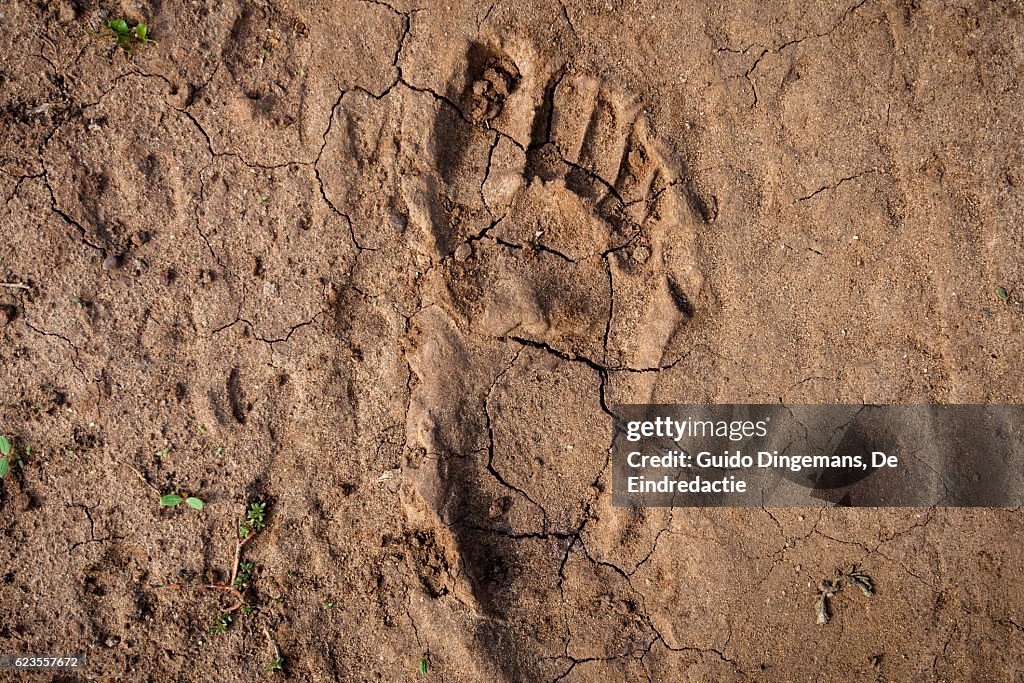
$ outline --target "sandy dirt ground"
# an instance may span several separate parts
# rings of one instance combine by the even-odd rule
[[[0,430],[23,457],[0,483],[0,653],[87,653],[81,672],[0,675],[0,680],[107,681],[993,681],[1024,681],[1024,562],[1018,509],[629,509],[611,507],[610,406],[629,402],[1020,402],[1024,220],[1024,12],[1018,2],[898,0],[702,3],[568,0],[501,2],[147,0],[99,5],[89,0],[5,0],[0,13]],[[834,596],[831,623],[815,623],[818,583],[853,563],[874,581],[874,596],[847,589]],[[146,23],[155,42],[123,50],[90,32],[117,18]],[[265,527],[253,529],[235,566],[240,524],[252,502],[265,504]],[[159,506],[160,495],[185,492],[205,501],[205,510]]]

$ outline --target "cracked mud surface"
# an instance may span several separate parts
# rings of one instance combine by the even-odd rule
[[[609,405],[630,402],[1019,402],[1024,139],[1019,99],[1024,58],[1019,10],[1007,3],[937,4],[873,0],[793,6],[741,3],[723,11],[686,3],[287,3],[148,3],[102,8],[149,24],[157,41],[127,57],[81,31],[97,6],[86,2],[5,3],[0,46],[0,283],[0,315],[0,430],[33,453],[0,484],[0,652],[88,652],[89,670],[53,680],[254,680],[279,646],[293,680],[418,681],[421,658],[437,680],[1013,681],[1024,668],[1024,566],[1018,510],[626,510],[610,506]],[[257,569],[246,597],[256,609],[213,637],[208,623],[224,606],[211,591],[161,589],[227,581],[242,509],[253,499],[268,501],[269,525],[244,550]],[[837,593],[829,625],[814,623],[818,582],[855,563],[877,587],[870,600]],[[200,494],[206,511],[159,509],[156,491]]]

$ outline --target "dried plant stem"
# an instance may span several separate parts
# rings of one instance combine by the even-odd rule
[[[266,626],[264,625],[262,628],[264,634],[267,639],[272,647],[274,654],[275,661],[279,661],[282,658],[280,649],[275,640],[274,640]]]

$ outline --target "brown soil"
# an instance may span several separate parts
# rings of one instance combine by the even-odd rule
[[[32,453],[0,483],[0,653],[88,653],[86,670],[32,680],[247,681],[276,676],[305,681],[1016,681],[1024,670],[1024,568],[1019,510],[627,510],[610,506],[609,405],[632,402],[1021,402],[1021,379],[1024,18],[1013,2],[936,3],[899,0],[724,5],[576,0],[496,3],[153,1],[98,6],[88,0],[16,0],[0,7],[0,306],[0,431]],[[235,600],[203,585],[230,582],[238,525],[250,501],[267,503],[267,525],[242,550],[256,570],[230,628],[212,636],[209,624]],[[817,583],[854,562],[874,580],[878,593],[838,592],[831,624],[815,624]],[[82,30],[103,17],[147,21],[157,42],[126,53]],[[179,490],[204,498],[206,510],[160,508],[158,495]],[[278,647],[285,673],[263,673]]]

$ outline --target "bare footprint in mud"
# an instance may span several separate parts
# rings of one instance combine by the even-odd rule
[[[533,680],[556,676],[575,660],[649,648],[655,637],[627,580],[591,558],[581,539],[602,492],[611,428],[603,391],[608,373],[621,370],[641,373],[630,402],[649,401],[658,370],[678,358],[673,343],[694,313],[693,303],[703,283],[694,248],[697,223],[680,177],[670,171],[636,102],[595,79],[546,71],[526,47],[494,42],[470,47],[467,74],[443,96],[414,92],[404,114],[403,133],[422,135],[408,146],[426,155],[428,162],[412,166],[401,184],[401,201],[431,263],[421,282],[421,307],[413,317],[407,357],[414,377],[407,427],[411,455],[406,477],[414,483],[411,516],[444,530],[461,559],[463,601],[480,616],[480,627],[470,636],[510,680]],[[607,602],[608,609],[594,613],[593,600]]]

